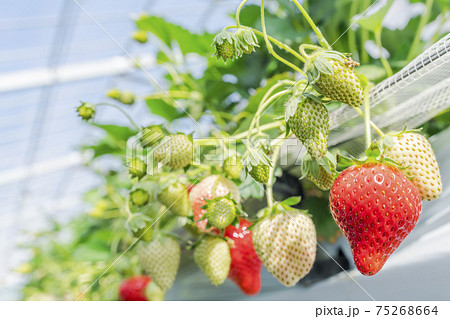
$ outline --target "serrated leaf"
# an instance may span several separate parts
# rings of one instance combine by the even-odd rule
[[[293,116],[294,116],[297,110],[299,102],[299,100],[297,97],[293,97],[289,99],[286,104],[285,116],[285,120],[287,123],[289,119]]]
[[[320,59],[314,62],[314,67],[317,68],[318,71],[323,74],[333,75],[333,68],[331,62],[325,59]]]
[[[200,34],[195,34],[177,25],[167,22],[164,18],[153,16],[144,16],[136,21],[136,24],[139,29],[150,32],[160,39],[160,40],[171,49],[175,41],[183,54],[190,53],[195,53],[209,57],[211,54],[211,44],[215,35],[206,33]]]
[[[394,1],[392,0],[387,0],[386,4],[376,12],[369,16],[366,16],[358,19],[357,22],[361,27],[372,32],[376,32],[378,30],[382,28],[382,23],[384,18]]]

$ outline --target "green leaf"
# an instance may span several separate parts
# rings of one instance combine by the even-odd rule
[[[360,18],[357,22],[361,27],[372,32],[376,32],[376,31],[381,29],[383,20],[389,9],[393,3],[394,0],[387,0],[387,3],[381,8],[378,11],[371,15],[366,17]]]
[[[178,118],[180,118],[186,115],[184,111],[180,111],[171,104],[161,99],[147,98],[146,101],[147,104],[153,114],[160,116],[169,121],[172,121]]]
[[[287,123],[289,119],[293,116],[294,116],[297,110],[299,102],[299,100],[297,97],[293,97],[289,99],[286,104],[285,116],[285,120]]]
[[[138,28],[152,33],[160,39],[165,44],[171,49],[173,46],[173,41],[177,42],[179,47],[183,54],[190,53],[197,53],[208,57],[212,54],[213,50],[211,46],[214,36],[214,35],[206,33],[200,34],[195,34],[177,25],[170,23],[159,17],[153,16],[143,16],[135,22]]]
[[[291,197],[284,200],[280,203],[289,206],[293,206],[299,204],[301,200],[301,196],[294,196],[296,197]]]
[[[136,131],[128,127],[124,126],[111,125],[92,123],[92,125],[93,125],[104,130],[107,134],[115,139],[120,140],[126,140],[130,137],[136,134]]]

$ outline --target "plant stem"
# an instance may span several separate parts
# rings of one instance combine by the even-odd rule
[[[268,98],[276,89],[285,84],[294,85],[295,83],[295,82],[288,80],[283,80],[278,82],[269,89],[263,97],[261,101],[260,100],[260,105],[264,104]],[[260,122],[260,118],[259,116],[256,123],[257,129],[259,131]],[[258,108],[259,110],[259,105]]]
[[[264,0],[261,0],[261,21],[263,33],[267,48],[270,53],[277,59],[281,62],[285,64],[304,76],[306,77],[306,74],[299,68],[297,66],[278,55],[274,50],[269,40],[266,32],[265,19],[264,17],[265,13],[264,4]]]
[[[281,136],[277,138],[277,142],[273,147],[273,153],[271,157],[271,166],[269,170],[269,178],[267,183],[266,184],[266,193],[267,205],[270,211],[273,205],[273,191],[274,177],[274,173],[279,154],[281,149],[281,145],[287,137],[283,138],[283,134]],[[278,140],[281,139],[281,141]]]
[[[302,6],[297,0],[290,0],[294,2],[294,3],[300,11],[311,27],[316,35],[317,35],[318,39],[320,45],[327,50],[330,50],[331,48],[327,41],[319,29],[313,21],[306,11]]]
[[[393,74],[393,72],[387,60],[383,55],[383,49],[382,45],[381,36],[382,28],[379,28],[374,32],[376,43],[379,48],[380,59],[386,71],[388,77],[392,76]]]
[[[275,122],[270,123],[260,126],[259,132],[260,131],[264,131],[279,127],[283,125],[283,121],[277,121]],[[250,134],[258,132],[257,131],[257,129],[255,127],[254,129],[246,131],[233,136],[230,136],[229,139],[233,139],[231,138],[238,140],[247,137],[249,131],[250,131]]]
[[[369,57],[368,53],[365,49],[365,43],[368,41],[369,37],[369,32],[368,30],[364,28],[360,28],[361,30],[361,63],[366,64],[369,62]],[[362,5],[362,10],[366,10],[370,5],[370,0],[363,0]]]
[[[371,123],[370,116],[370,110],[369,91],[369,86],[366,86],[364,92],[364,115],[366,134],[366,147],[368,148],[371,144],[371,132],[370,121]]]
[[[237,9],[235,19],[236,17],[236,23],[238,29],[240,26],[240,20],[239,18],[240,12],[242,8],[248,0],[243,0],[240,4]]]
[[[281,121],[277,121],[260,126],[260,132],[265,131],[283,126],[284,122],[284,121],[279,120]],[[233,140],[240,140],[247,137],[248,134],[250,130],[231,136],[222,138],[229,140],[235,139]],[[201,139],[196,139],[195,138],[194,143],[200,143],[202,144],[212,142],[217,142],[220,140],[217,138],[203,138]],[[256,133],[258,129],[254,128],[253,128],[250,133]]]
[[[132,216],[132,214],[130,210],[129,203],[129,195],[127,195],[125,202],[125,212],[126,212],[128,217],[131,218]]]
[[[383,138],[384,134],[382,131],[374,122],[370,121],[370,125],[376,132],[381,138],[382,136]],[[363,112],[358,108],[354,108],[355,111],[364,119],[365,119],[365,116]]]
[[[141,127],[135,123],[129,114],[124,110],[120,107],[114,104],[108,103],[100,103],[95,105],[96,107],[101,106],[109,106],[114,108],[118,110],[124,115],[125,115],[131,124],[139,131],[143,128]]]
[[[249,128],[247,137],[249,140],[252,131],[256,123],[256,121],[259,121],[259,118],[263,110],[274,100],[291,91],[292,90],[288,89],[279,92],[273,95],[269,98],[263,103],[260,104],[253,118]]]
[[[357,51],[356,35],[354,30],[350,29],[348,31],[348,43],[349,51],[352,53],[356,53]],[[356,15],[357,9],[358,1],[354,1],[351,3],[349,16],[352,17]]]
[[[413,59],[416,54],[417,49],[420,42],[420,39],[423,28],[424,28],[428,21],[431,13],[431,9],[433,4],[433,0],[426,0],[426,10],[423,16],[422,16],[417,30],[415,30],[415,35],[414,39],[407,56],[407,60],[410,61]]]
[[[305,59],[288,45],[278,40],[267,34],[267,36],[268,40],[276,45],[281,49],[283,49],[288,52],[303,62],[305,62]],[[256,34],[262,37],[264,37],[264,33],[254,28],[246,26],[239,26],[242,28],[246,28],[251,30]],[[237,26],[233,25],[234,26],[229,26],[224,29],[230,29],[237,28]]]

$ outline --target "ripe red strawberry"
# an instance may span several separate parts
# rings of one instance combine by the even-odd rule
[[[200,208],[206,204],[205,199],[212,199],[212,198],[224,196],[230,193],[231,198],[238,203],[240,202],[240,195],[239,191],[237,187],[233,182],[229,180],[224,177],[216,175],[212,175],[205,178],[198,184],[194,186],[189,194],[189,198],[192,208],[197,226],[201,231],[205,231],[207,220],[198,221],[203,215],[207,210]]]
[[[401,170],[393,166],[371,162],[360,165],[353,165],[342,172],[336,179],[329,195],[329,201],[333,217],[349,241],[356,266],[362,274],[370,276],[376,274],[383,266],[389,257],[416,225],[422,208],[421,195],[417,187],[412,184]]]
[[[247,295],[255,295],[260,291],[261,283],[260,273],[262,264],[254,249],[252,239],[252,232],[248,229],[252,224],[251,222],[245,219],[239,219],[239,228],[231,225],[225,229],[224,236],[233,240],[233,244],[230,249],[231,261],[230,269],[227,277],[232,281]]]
[[[151,281],[150,277],[143,275],[141,276],[137,276],[129,278],[123,281],[122,282],[119,288],[119,296],[122,301],[148,301],[146,294],[146,288]]]

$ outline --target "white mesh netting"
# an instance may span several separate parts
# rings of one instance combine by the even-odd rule
[[[376,85],[370,92],[370,99],[372,119],[381,129],[385,127],[386,131],[403,128],[405,124],[410,128],[419,126],[450,106],[450,34],[447,34],[444,38],[425,51],[396,74]],[[330,128],[332,132],[330,136],[330,147],[362,135],[364,131],[364,122],[350,106],[343,106],[330,114]]]

